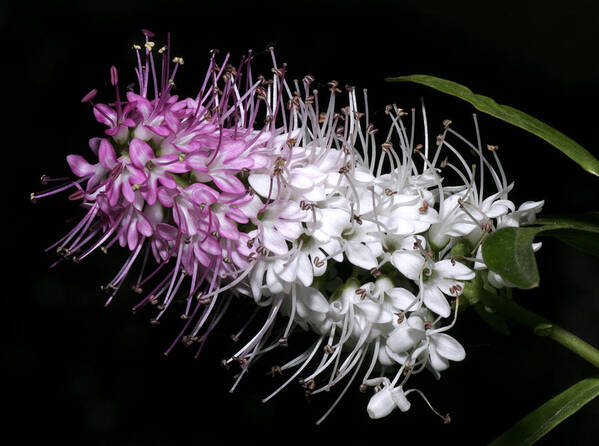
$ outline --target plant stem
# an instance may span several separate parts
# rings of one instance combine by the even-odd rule
[[[512,300],[505,297],[494,294],[484,289],[470,286],[466,286],[464,290],[465,297],[473,301],[478,301],[491,308],[501,314],[519,323],[532,329],[535,334],[548,337],[570,350],[599,369],[599,351],[595,348],[572,333],[556,325],[544,318],[520,306]]]

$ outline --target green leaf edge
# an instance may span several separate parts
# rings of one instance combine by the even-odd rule
[[[476,109],[523,129],[541,138],[561,151],[578,164],[589,173],[599,176],[599,160],[592,155],[588,150],[561,132],[528,114],[510,106],[500,104],[491,98],[483,95],[473,93],[470,89],[458,83],[433,76],[419,74],[385,78],[386,82],[412,82],[427,86],[442,92],[462,99],[472,104]]]
[[[548,401],[524,417],[492,442],[488,446],[528,446],[535,443],[556,426],[599,395],[599,377],[591,377],[580,381]]]

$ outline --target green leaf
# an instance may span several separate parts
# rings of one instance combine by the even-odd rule
[[[594,212],[569,216],[563,216],[545,217],[537,221],[535,225],[522,227],[508,227],[500,229],[492,233],[487,237],[482,246],[483,259],[490,270],[497,273],[517,287],[527,289],[537,287],[540,279],[532,245],[534,238],[540,234],[553,236],[594,255],[599,256],[599,212]]]
[[[592,377],[580,381],[547,402],[523,418],[503,434],[492,442],[489,446],[526,446],[534,444],[536,442],[560,423],[573,414],[589,402],[599,395],[599,377]]]
[[[524,289],[538,287],[540,279],[534,253],[532,249],[533,239],[542,228],[532,227],[517,228],[513,227],[505,227],[490,234],[482,245],[483,260],[490,270],[497,273],[517,287]]]
[[[599,160],[583,147],[567,136],[537,119],[521,111],[509,106],[499,104],[491,98],[474,93],[466,87],[451,81],[428,75],[411,75],[387,78],[387,82],[413,82],[433,88],[444,93],[458,97],[469,102],[477,109],[530,132],[543,139],[561,151],[589,172],[599,176]]]

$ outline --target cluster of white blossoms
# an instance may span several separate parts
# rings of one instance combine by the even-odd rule
[[[364,89],[364,113],[359,108],[355,87],[346,87],[344,108],[335,109],[341,92],[336,81],[329,83],[330,96],[325,112],[318,111],[317,90],[309,91],[310,77],[304,79],[304,96],[297,81],[293,93],[277,68],[267,93],[268,108],[274,109],[281,91],[288,93],[290,115],[276,144],[263,147],[261,168],[252,169],[247,179],[254,196],[243,211],[256,216],[248,245],[257,253],[248,269],[235,282],[235,291],[251,296],[260,307],[271,307],[265,323],[251,340],[223,363],[238,361],[243,366],[233,390],[253,360],[269,350],[288,343],[288,338],[295,327],[314,332],[317,338],[310,348],[283,366],[273,367],[273,374],[295,368],[284,384],[262,401],[266,402],[289,384],[298,380],[309,396],[323,392],[346,380],[345,387],[319,423],[327,417],[359,374],[360,391],[375,389],[366,409],[371,418],[382,418],[397,408],[406,412],[411,406],[406,396],[415,391],[430,405],[421,390],[405,388],[408,378],[428,369],[438,380],[451,361],[462,361],[467,353],[458,341],[446,333],[457,321],[458,301],[465,282],[474,279],[476,270],[486,270],[480,245],[488,233],[505,226],[532,223],[544,202],[526,202],[517,210],[507,196],[514,184],[508,184],[494,145],[486,146],[494,165],[484,155],[474,115],[478,144],[474,145],[450,128],[451,121],[443,121],[442,132],[431,145],[426,129],[426,111],[422,108],[425,132],[422,144],[414,144],[416,112],[407,113],[395,105],[385,107],[389,127],[381,141],[378,129],[369,121],[367,95]],[[474,166],[448,140],[450,135],[476,156]],[[282,313],[288,318],[281,335],[272,336],[276,316]],[[490,270],[487,281],[497,288],[512,285]],[[470,256],[455,256],[451,250],[457,245],[471,247]],[[485,171],[495,187],[490,195],[484,196]],[[444,184],[445,175],[460,179],[456,185]],[[410,125],[404,122],[410,114]]]
[[[360,100],[353,86],[342,91],[334,80],[328,84],[328,101],[320,100],[311,75],[290,83],[286,80],[287,66],[278,66],[273,53],[273,78],[252,77],[250,53],[236,69],[228,63],[228,54],[220,67],[213,54],[202,88],[196,97],[180,99],[172,93],[175,73],[184,61],[176,57],[171,75],[168,46],[161,48],[162,80],[158,81],[151,31],[144,31],[145,46],[137,45],[139,93],[128,92],[126,101],[121,98],[116,68],[111,68],[111,82],[117,93],[115,104],[94,104],[95,89],[82,100],[91,104],[97,120],[108,127],[102,138],[92,138],[90,146],[98,162],[92,165],[78,154],[66,158],[77,178],[46,193],[32,194],[35,199],[75,187],[71,200],[81,200],[86,216],[53,247],[64,257],[79,261],[100,247],[104,251],[117,242],[132,253],[106,289],[112,300],[139,257],[144,261],[134,291],[147,294],[134,309],[150,304],[160,310],[152,321],[156,324],[188,281],[181,318],[187,322],[176,340],[202,346],[235,297],[247,296],[258,308],[234,339],[244,345],[222,363],[241,365],[234,388],[254,361],[273,349],[287,345],[294,330],[312,331],[316,339],[307,350],[280,367],[273,367],[273,374],[293,371],[282,385],[263,401],[267,401],[289,384],[299,381],[308,394],[315,395],[343,382],[343,388],[322,422],[354,382],[365,392],[375,389],[366,409],[371,418],[382,418],[397,408],[405,412],[411,407],[407,397],[414,392],[428,401],[420,390],[406,387],[411,376],[428,369],[436,378],[454,362],[466,358],[462,345],[447,333],[457,321],[460,295],[466,283],[486,270],[480,248],[487,234],[499,228],[533,222],[543,202],[526,202],[517,209],[507,196],[513,185],[508,184],[494,145],[483,148],[475,116],[476,145],[469,142],[444,121],[439,136],[429,137],[425,110],[407,112],[391,104],[378,119],[386,130],[379,131],[370,120],[366,90]],[[260,310],[265,308],[265,321],[246,342],[239,341]],[[511,286],[498,275],[488,270],[486,282],[495,287]],[[415,128],[420,115],[425,129],[419,143]],[[159,283],[149,292],[142,290],[151,278]],[[155,269],[144,277],[144,270],[154,259]],[[453,145],[467,149],[463,154]]]

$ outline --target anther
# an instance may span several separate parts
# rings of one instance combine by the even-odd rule
[[[174,57],[172,61],[174,62],[172,63],[178,63],[180,65],[184,65],[184,61],[183,58],[179,57]]]
[[[153,51],[152,50],[155,45],[155,43],[151,41],[149,41],[144,44],[145,48],[149,51]]]
[[[144,290],[140,287],[136,285],[133,285],[132,287],[132,291],[137,294],[141,294],[143,291]]]
[[[447,167],[448,163],[448,159],[447,155],[441,163],[440,162],[440,167],[443,168]]]
[[[275,160],[273,170],[273,175],[276,176],[282,173],[285,163],[285,159],[281,157],[277,157]]]
[[[427,211],[429,207],[429,205],[427,201],[423,201],[422,204],[423,205],[419,208],[419,212],[422,214],[425,214]]]
[[[443,121],[443,125],[446,130],[452,123],[452,121],[448,119],[447,119]]]
[[[388,188],[387,187],[384,191],[386,196],[391,196],[397,193],[397,191],[393,191],[392,189]]]
[[[313,261],[314,265],[319,268],[322,268],[320,267],[324,266],[325,262],[322,260],[317,256],[316,256]]]
[[[350,170],[351,166],[349,162],[348,163],[339,169],[338,173],[343,174],[347,174]]]
[[[395,312],[397,313],[393,313],[397,316],[397,323],[400,324],[404,321],[405,317],[405,313],[403,312]]]
[[[421,144],[419,144],[415,146],[413,150],[415,152],[413,153],[418,153],[423,147],[423,145]]]
[[[300,385],[305,388],[309,390],[310,392],[314,390],[316,386],[315,380],[314,379],[310,379],[306,381],[302,380],[300,380]]]
[[[300,208],[303,210],[311,210],[315,207],[314,203],[308,202],[304,201],[306,200],[301,200],[299,204],[300,204]]]
[[[449,288],[449,290],[450,294],[454,294],[458,295],[462,288],[460,285],[457,284]]]
[[[433,327],[433,323],[430,321],[426,321],[425,320],[424,325],[425,330],[428,330],[432,328]]]
[[[331,345],[328,345],[328,344],[323,347],[324,352],[330,355],[331,354],[335,351],[334,350]]]
[[[378,268],[375,267],[370,270],[371,275],[376,278],[380,277],[382,273],[381,272]]]
[[[283,337],[278,340],[278,344],[281,346],[287,347],[288,345],[288,339],[284,337]]]
[[[97,94],[97,90],[95,89],[93,89],[85,95],[81,100],[81,104],[82,103],[90,102]]]
[[[359,390],[361,393],[365,393],[367,391],[368,387],[367,385],[363,383],[359,386]]]
[[[363,300],[366,296],[367,291],[365,289],[359,288],[355,290],[355,294],[360,296],[360,299]]]
[[[116,86],[118,83],[118,74],[117,70],[115,66],[111,66],[110,69],[111,84],[112,86]]]
[[[487,149],[490,151],[495,151],[499,149],[498,145],[487,145]]]
[[[437,135],[436,140],[436,144],[437,146],[441,145],[444,139],[443,135]]]
[[[153,325],[159,325],[160,322],[157,319],[153,318],[151,319],[150,320],[150,324]]]
[[[271,369],[270,373],[273,378],[274,378],[275,374],[283,375],[282,374],[282,370],[280,366],[272,366]]]

